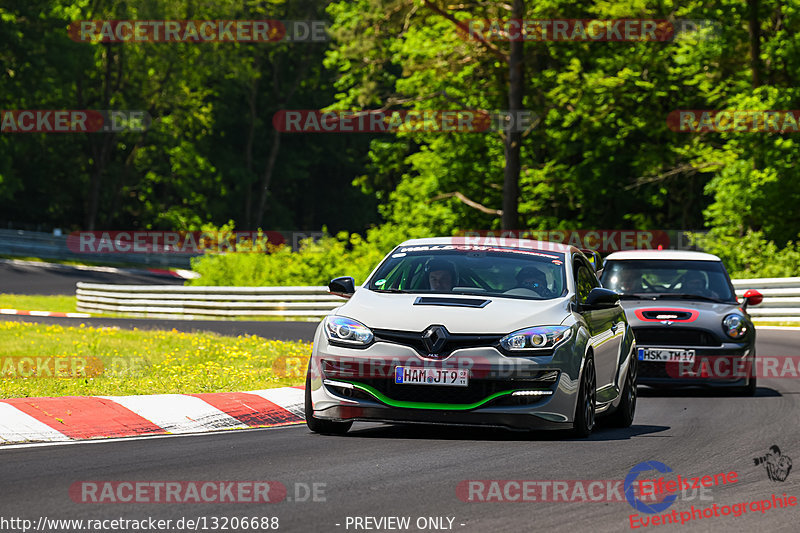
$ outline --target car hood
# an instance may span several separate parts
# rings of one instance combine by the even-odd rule
[[[370,328],[409,331],[422,331],[430,325],[444,325],[450,333],[506,334],[525,327],[540,325],[560,325],[569,315],[569,297],[544,300],[530,300],[506,298],[494,296],[430,294],[379,293],[360,287],[347,303],[337,309],[334,314],[355,319]],[[464,300],[450,305],[414,305],[418,298]],[[467,307],[456,305],[460,303],[473,303],[482,300],[490,300],[484,307]]]
[[[715,331],[721,329],[721,321],[728,313],[737,312],[744,313],[738,304],[728,303],[719,303],[681,299],[635,300],[624,298],[621,302],[629,322],[633,327],[640,326],[657,327],[667,325],[674,326],[699,327]],[[678,314],[679,318],[669,318],[670,316]],[[668,320],[670,324],[662,323]]]

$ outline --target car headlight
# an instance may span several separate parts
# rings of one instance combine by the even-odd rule
[[[349,318],[338,316],[330,316],[325,319],[325,325],[324,329],[328,340],[332,341],[361,346],[365,346],[371,343],[374,337],[373,333],[366,326],[359,322]]]
[[[500,340],[500,345],[506,350],[512,352],[532,352],[551,349],[570,338],[572,330],[567,326],[538,326],[523,329],[509,334]]]
[[[744,316],[735,312],[724,317],[722,321],[722,325],[725,332],[728,336],[734,339],[738,339],[744,336],[747,331],[747,327]]]

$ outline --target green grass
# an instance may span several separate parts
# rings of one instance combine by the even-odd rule
[[[770,322],[766,321],[766,322],[755,319],[753,322],[756,327],[763,326],[771,326],[794,327],[800,327],[800,321],[790,322]]]
[[[68,295],[31,295],[9,294],[0,294],[0,308],[5,308],[21,310],[30,310],[60,312],[76,312],[77,301],[76,296]]]
[[[0,322],[0,398],[83,395],[123,395],[244,391],[303,384],[308,357],[311,351],[311,343],[277,341],[254,336],[225,337],[212,333],[186,333],[175,331],[122,330],[117,328],[70,327],[18,322]],[[63,367],[55,367],[55,361],[63,362]],[[44,370],[49,364],[51,372]]]

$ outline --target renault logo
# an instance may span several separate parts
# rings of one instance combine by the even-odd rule
[[[448,339],[449,335],[444,326],[438,325],[431,325],[423,333],[422,340],[424,347],[429,354],[437,354],[443,349]]]

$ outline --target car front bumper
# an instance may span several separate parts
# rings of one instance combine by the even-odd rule
[[[726,343],[719,347],[693,346],[664,346],[665,349],[695,350],[695,363],[669,363],[638,360],[638,383],[642,385],[665,386],[696,386],[725,388],[746,386],[755,369],[755,348],[749,344]],[[659,348],[656,346],[648,346],[648,348]]]
[[[399,423],[421,423],[503,427],[516,430],[537,429],[563,429],[572,427],[578,393],[582,354],[575,353],[576,347],[569,343],[559,347],[550,355],[523,357],[504,355],[494,347],[461,348],[442,360],[432,360],[420,357],[413,348],[400,344],[377,342],[363,350],[334,346],[318,331],[310,364],[311,398],[315,417],[323,420],[342,421],[354,420]],[[469,368],[469,382],[467,387],[432,385],[407,385],[394,383],[394,369],[398,366],[457,369]]]

